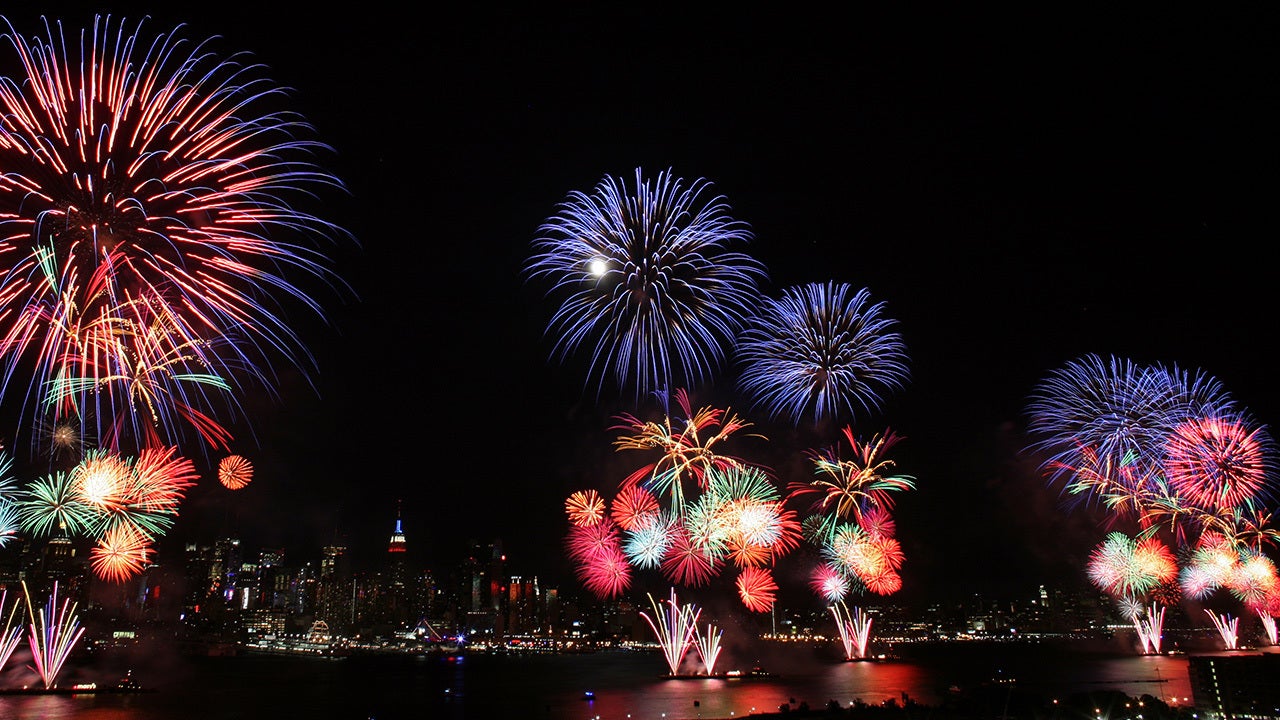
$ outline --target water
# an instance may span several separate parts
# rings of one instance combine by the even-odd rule
[[[949,697],[949,687],[973,688],[997,679],[1015,679],[1017,688],[1049,694],[1104,690],[1158,697],[1172,704],[1191,704],[1186,657],[1078,653],[1032,645],[951,644],[903,650],[901,659],[882,662],[843,662],[827,648],[808,646],[769,646],[767,657],[721,660],[716,669],[748,668],[757,661],[775,677],[759,679],[669,679],[663,655],[650,651],[607,651],[570,655],[415,657],[286,658],[265,656],[187,657],[159,649],[109,661],[115,677],[127,662],[138,679],[156,692],[132,695],[0,696],[0,720],[172,720],[223,720],[290,717],[395,720],[406,718],[542,718],[548,720],[592,720],[734,718],[805,702],[817,710],[833,699],[845,706],[858,700],[873,705],[890,699],[936,705]],[[69,668],[63,682],[95,672],[105,677],[106,658],[98,658],[94,665]],[[4,678],[29,669],[9,667]],[[583,699],[586,691],[594,692],[594,700]]]

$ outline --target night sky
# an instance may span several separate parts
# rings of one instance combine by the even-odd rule
[[[257,448],[247,433],[236,437],[257,468],[252,486],[232,494],[208,476],[187,501],[173,539],[238,532],[249,547],[280,545],[301,561],[335,540],[372,559],[382,553],[401,501],[405,534],[419,562],[443,569],[458,560],[469,540],[504,540],[512,571],[572,584],[562,550],[565,496],[583,488],[611,492],[633,461],[612,451],[612,417],[639,410],[629,399],[585,384],[586,362],[553,362],[543,330],[553,309],[520,274],[539,226],[573,190],[590,191],[606,174],[631,180],[636,168],[708,180],[755,236],[748,250],[769,269],[768,295],[797,284],[830,280],[867,288],[897,322],[911,358],[909,383],[853,424],[862,436],[890,428],[906,438],[891,456],[918,487],[898,496],[895,518],[905,553],[903,596],[1022,592],[1040,582],[1079,581],[1086,552],[1103,537],[1095,518],[1065,510],[1023,450],[1027,395],[1047,373],[1087,353],[1204,370],[1265,424],[1280,414],[1274,371],[1276,87],[1274,64],[1263,61],[1274,34],[1258,18],[1125,14],[978,14],[933,8],[909,18],[851,9],[852,17],[737,9],[716,13],[630,3],[619,9],[458,10],[439,16],[368,3],[298,14],[230,3],[174,4],[97,6],[131,20],[150,13],[153,32],[187,21],[189,37],[220,36],[219,49],[251,51],[335,152],[325,162],[349,187],[325,206],[359,241],[332,253],[352,293],[325,296],[328,326],[298,316],[320,368],[315,393],[296,378],[282,377],[282,401],[257,408]],[[695,406],[731,406],[770,439],[760,451],[789,473],[803,449],[836,442],[838,428],[790,428],[749,413],[726,368],[714,385],[691,389]],[[92,12],[55,3],[42,12],[74,24],[89,24]],[[37,11],[4,11],[27,34],[38,32]]]

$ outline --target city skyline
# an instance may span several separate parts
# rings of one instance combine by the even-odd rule
[[[1034,575],[1084,580],[1087,555],[1106,535],[1101,514],[1068,508],[1025,449],[1028,397],[1047,374],[1089,353],[1204,370],[1267,425],[1280,410],[1268,365],[1266,319],[1276,307],[1265,264],[1249,250],[1274,227],[1259,161],[1272,151],[1262,39],[1246,18],[1117,18],[1105,28],[1086,16],[947,14],[905,22],[867,12],[848,26],[791,14],[683,12],[678,23],[655,8],[466,12],[453,23],[425,28],[397,22],[396,10],[307,15],[235,5],[183,8],[132,2],[102,9],[164,29],[186,21],[193,37],[220,36],[219,46],[262,60],[334,153],[329,168],[349,190],[326,208],[361,244],[334,250],[338,266],[358,297],[294,328],[317,356],[316,393],[294,373],[282,372],[280,402],[250,397],[254,428],[236,426],[237,448],[254,461],[254,482],[230,492],[205,464],[165,544],[230,525],[258,547],[322,547],[326,540],[381,537],[401,501],[408,542],[427,564],[458,556],[469,539],[503,538],[521,562],[570,584],[564,500],[577,489],[613,490],[638,462],[614,449],[619,414],[654,415],[654,403],[589,383],[588,358],[556,359],[546,324],[555,308],[523,273],[540,228],[573,191],[590,192],[605,175],[629,178],[637,168],[708,180],[754,237],[746,247],[768,270],[767,293],[828,279],[867,288],[896,322],[908,355],[909,378],[853,423],[863,437],[890,428],[904,437],[893,457],[917,487],[895,499],[904,595],[1012,589]],[[727,366],[690,392],[695,406],[732,407],[768,440],[743,440],[740,453],[774,470],[780,483],[805,479],[804,452],[838,442],[840,425],[798,427],[753,409]],[[90,11],[68,2],[42,12],[76,27],[92,22]],[[7,16],[28,35],[43,29],[33,9]]]

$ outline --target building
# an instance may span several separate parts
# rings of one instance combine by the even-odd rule
[[[1280,652],[1250,653],[1236,652],[1195,655],[1188,657],[1188,673],[1196,711],[1213,720],[1247,720],[1280,718]]]

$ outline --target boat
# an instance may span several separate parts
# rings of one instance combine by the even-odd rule
[[[99,685],[95,683],[78,683],[66,686],[56,686],[47,687],[39,686],[15,688],[0,688],[0,695],[67,695],[121,693],[140,693],[151,692],[155,690],[143,686],[134,679],[131,671],[115,685]]]

